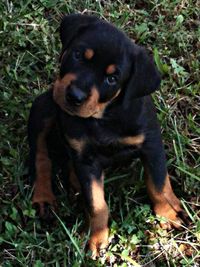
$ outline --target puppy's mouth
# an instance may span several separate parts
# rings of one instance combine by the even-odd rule
[[[94,87],[96,86],[92,87],[90,94],[85,99],[85,100],[77,102],[72,101],[72,99],[66,98],[65,101],[65,111],[72,115],[84,118],[94,117],[95,118],[101,118],[104,112],[107,103],[99,103],[99,93],[96,87]]]
[[[84,95],[84,94],[80,89],[76,88],[72,91],[70,87],[71,87],[72,82],[73,82],[77,79],[76,75],[72,73],[68,73],[61,79],[57,79],[54,84],[53,91],[53,96],[54,100],[60,107],[63,110],[69,114],[73,116],[76,116],[86,118],[92,117],[96,118],[100,118],[102,115],[107,104],[108,103],[99,103],[99,93],[96,87],[97,86],[93,86],[90,91],[90,95]]]

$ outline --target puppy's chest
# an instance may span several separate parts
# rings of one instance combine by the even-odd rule
[[[127,148],[132,149],[139,148],[143,143],[145,138],[143,133],[136,128],[134,127],[130,128],[125,126],[125,124],[116,123],[111,123],[107,120],[106,122],[97,120],[87,124],[74,127],[78,130],[70,136],[66,133],[66,137],[70,147],[80,153],[86,151],[84,150],[90,151],[94,151],[97,153],[110,156],[111,155],[122,151]]]
[[[126,145],[138,145],[142,143],[144,138],[142,134],[137,129],[126,127],[123,125],[119,123],[116,123],[112,124],[102,124],[104,125],[98,124],[96,128],[95,126],[92,133],[90,142],[95,146],[101,147],[116,147],[114,146],[120,147]]]

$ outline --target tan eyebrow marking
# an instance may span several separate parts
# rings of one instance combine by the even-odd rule
[[[106,68],[106,74],[113,74],[116,70],[116,65],[115,64],[111,64],[107,66],[109,67]]]
[[[84,54],[85,58],[89,60],[94,56],[94,51],[91,49],[86,49],[85,53]]]

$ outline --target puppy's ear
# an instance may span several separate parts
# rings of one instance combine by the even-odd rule
[[[62,44],[62,48],[61,57],[63,53],[67,48],[75,37],[80,33],[84,31],[84,28],[88,27],[91,24],[97,21],[98,19],[97,17],[93,16],[84,15],[78,14],[72,14],[63,17],[60,27],[60,37]]]
[[[161,80],[161,76],[156,67],[154,63],[153,58],[150,57],[145,49],[138,46],[134,44],[133,47],[132,66],[128,81],[124,99],[124,103],[125,107],[127,107],[133,98],[143,97],[141,96],[149,95],[159,88],[159,87]]]

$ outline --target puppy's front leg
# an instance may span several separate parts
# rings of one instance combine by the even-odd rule
[[[91,233],[89,243],[89,248],[92,252],[92,259],[98,257],[100,250],[106,248],[108,244],[108,218],[109,214],[108,207],[105,200],[104,195],[104,178],[101,170],[97,164],[86,165],[79,162],[75,164],[75,171],[81,186],[83,196],[84,196],[87,211],[89,215],[89,224]]]
[[[179,216],[184,214],[184,213],[181,207],[181,204],[179,200],[175,195],[172,189],[168,173],[167,174],[166,161],[165,154],[159,130],[155,131],[155,132],[148,135],[142,149],[142,159],[144,166],[145,174],[147,189],[149,196],[153,204],[153,207],[155,214],[160,216],[165,217],[169,220],[168,224],[162,224],[163,227],[172,227],[179,228],[183,222]]]
[[[28,135],[30,150],[30,164],[29,169],[31,178],[34,185],[34,190],[33,194],[32,203],[38,207],[40,217],[46,218],[49,215],[46,208],[49,205],[55,208],[56,206],[56,199],[53,193],[52,188],[52,183],[51,179],[52,173],[52,163],[48,153],[47,142],[47,136],[54,123],[54,106],[52,103],[50,96],[50,91],[39,96],[34,102],[30,112],[28,127]],[[51,112],[48,112],[50,108]]]
[[[52,176],[52,163],[48,155],[48,153],[46,141],[46,135],[48,130],[48,126],[45,125],[43,130],[37,135],[36,143],[35,160],[35,174],[34,191],[33,196],[32,203],[39,207],[39,216],[45,218],[49,216],[46,207],[48,205],[55,209],[56,205],[56,199],[53,193],[52,188],[52,180],[51,182]]]

